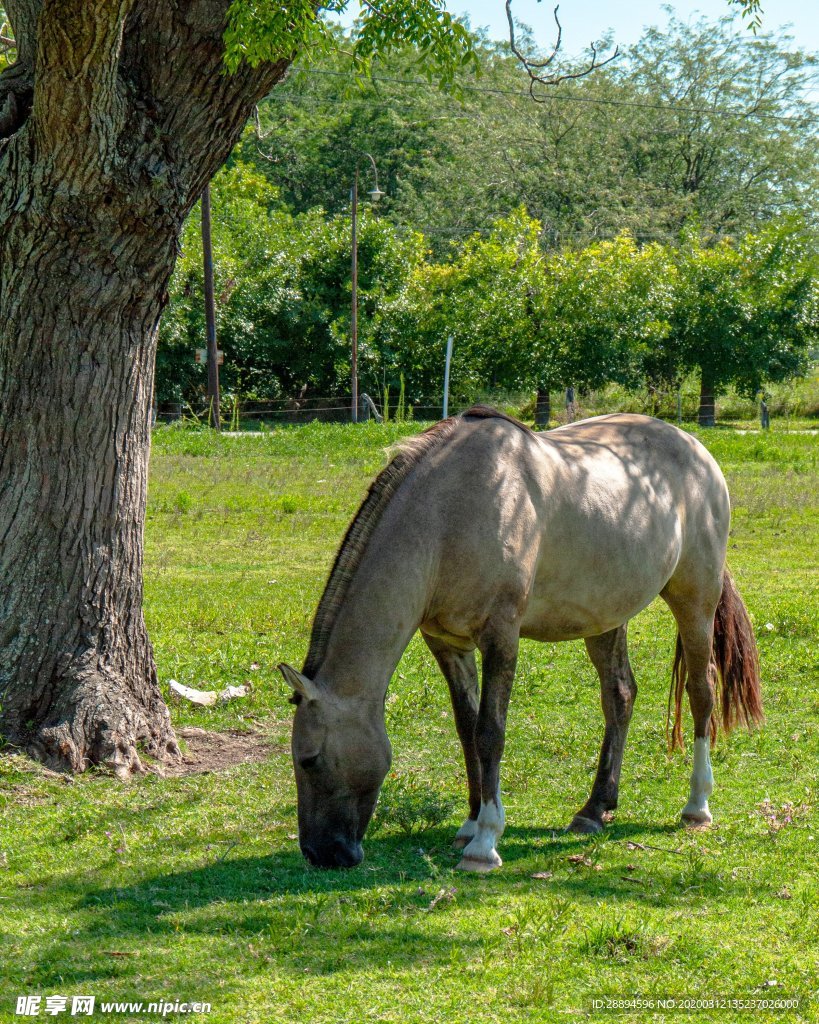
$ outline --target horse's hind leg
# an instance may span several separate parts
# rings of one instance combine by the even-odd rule
[[[709,824],[712,820],[708,800],[713,788],[713,777],[710,759],[711,718],[714,705],[714,696],[711,681],[711,666],[715,601],[704,602],[680,599],[670,592],[663,595],[674,615],[677,624],[684,657],[685,684],[694,723],[694,761],[690,784],[689,799],[681,813],[682,820],[689,825]]]
[[[475,836],[464,849],[458,868],[465,871],[487,872],[501,866],[502,862],[496,850],[497,842],[504,830],[505,818],[500,792],[500,763],[504,748],[506,719],[518,652],[518,634],[516,621],[513,632],[507,622],[506,629],[482,638],[482,681],[480,705],[476,733],[477,747],[481,770],[481,803]]]
[[[605,719],[605,730],[597,773],[589,799],[584,806],[574,817],[569,827],[571,831],[585,833],[599,832],[603,827],[605,814],[617,807],[620,773],[627,734],[637,689],[627,654],[627,627],[624,625],[599,636],[587,638],[585,642],[589,656],[600,677],[602,705]]]
[[[474,650],[467,651],[454,647],[440,639],[426,634],[422,634],[430,650],[433,654],[449,686],[456,728],[464,753],[469,796],[469,815],[457,833],[454,842],[456,848],[465,847],[475,835],[477,830],[477,820],[481,805],[481,770],[476,741],[476,730],[479,706],[479,684]]]

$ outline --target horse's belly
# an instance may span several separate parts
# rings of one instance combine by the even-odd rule
[[[521,624],[521,635],[530,639],[553,641],[599,635],[625,623],[650,604],[662,590],[676,567],[681,551],[680,533],[676,523],[659,535],[649,533],[631,543],[624,537],[620,544],[578,544],[565,547],[561,558],[554,549],[541,558]],[[566,558],[565,550],[573,551],[573,557]]]
[[[546,642],[562,641],[600,635],[625,623],[650,603],[659,591],[655,590],[650,595],[645,593],[639,598],[630,599],[616,598],[594,604],[584,604],[570,598],[558,600],[530,600],[526,613],[521,623],[520,634],[524,638]]]

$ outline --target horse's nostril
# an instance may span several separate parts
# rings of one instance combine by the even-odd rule
[[[363,851],[360,843],[350,843],[342,839],[337,839],[328,843],[313,846],[308,843],[301,843],[301,850],[303,855],[312,866],[322,868],[350,868],[359,864],[363,859]]]
[[[363,859],[363,850],[360,844],[350,845],[344,842],[340,841],[336,843],[334,853],[336,866],[343,868],[350,868],[358,865]]]

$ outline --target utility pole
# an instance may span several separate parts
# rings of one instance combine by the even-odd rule
[[[220,409],[220,398],[217,343],[215,321],[213,262],[211,234],[211,206],[209,185],[206,185],[201,198],[201,210],[205,305],[207,344],[207,364],[209,409],[209,415],[212,425],[218,432],[221,428]]]
[[[363,153],[357,160],[351,194],[351,277],[352,281],[351,310],[351,363],[352,423],[358,423],[358,304],[357,299],[358,279],[357,228],[359,169],[362,160],[368,159],[371,165],[375,182],[374,187],[368,194],[372,202],[378,201],[383,195],[378,186],[377,169],[373,157],[368,153]]]
[[[352,221],[351,226],[352,251],[351,264],[352,292],[351,323],[351,336],[352,352],[351,356],[352,422],[358,423],[358,320],[357,299],[358,271],[357,240],[357,217],[359,168],[356,164],[354,180],[351,192]]]

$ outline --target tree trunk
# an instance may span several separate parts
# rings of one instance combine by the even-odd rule
[[[84,6],[70,15],[57,3],[15,0],[8,6],[21,47],[18,66],[0,76],[0,378],[0,734],[54,767],[78,771],[92,763],[107,764],[122,776],[141,769],[140,749],[162,761],[180,755],[160,688],[142,613],[143,541],[156,332],[185,217],[205,184],[227,155],[256,102],[285,71],[286,63],[222,74],[222,38],[228,0],[192,5],[114,3]]]
[[[711,373],[704,369],[702,373],[698,417],[698,425],[702,427],[711,427],[715,426],[715,399],[713,377]]]
[[[106,222],[88,225],[79,202],[66,202],[55,190],[49,199],[10,219],[0,247],[0,540],[0,691],[3,695],[1,724],[6,740],[29,750],[47,763],[80,769],[89,762],[106,762],[123,774],[137,767],[137,742],[158,759],[179,753],[161,696],[142,614],[142,534],[146,499],[155,330],[174,255],[173,239],[164,232],[125,232]],[[31,161],[23,162],[29,195],[41,171]],[[0,193],[3,209],[10,203],[8,178]],[[26,195],[18,176],[10,192]],[[48,195],[41,180],[35,194]]]
[[[551,416],[551,412],[550,393],[548,388],[539,387],[536,394],[535,419],[535,425],[540,428],[547,429],[549,424]]]

